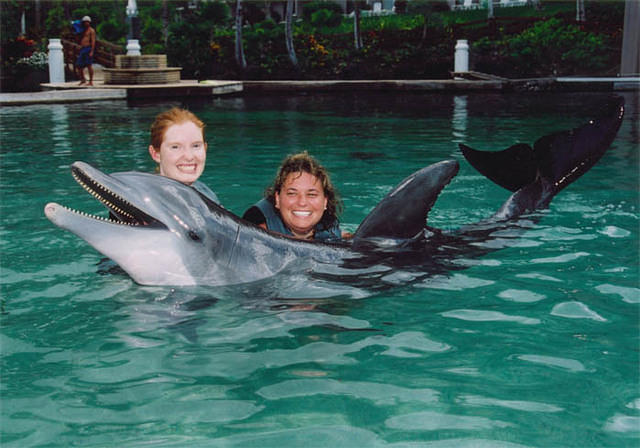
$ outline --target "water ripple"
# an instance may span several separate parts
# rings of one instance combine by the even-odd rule
[[[586,305],[577,301],[566,302],[560,303],[554,306],[551,312],[551,315],[575,319],[589,319],[601,322],[606,322],[607,320],[592,310]]]
[[[535,318],[531,318],[520,316],[507,315],[503,313],[495,311],[464,309],[459,309],[440,313],[444,316],[468,321],[489,322],[494,321],[515,322],[527,325],[535,325],[540,324],[540,320]]]
[[[630,236],[631,232],[627,230],[620,228],[616,226],[606,226],[606,227],[600,230],[598,230],[598,232],[604,235],[606,235],[612,238],[624,238]]]
[[[222,351],[216,346],[209,348],[205,346],[191,350],[185,349],[169,352],[166,344],[156,341],[157,347],[148,346],[143,349],[129,350],[103,358],[98,362],[88,356],[84,362],[85,366],[78,374],[81,379],[87,383],[106,384],[136,380],[150,376],[159,369],[166,368],[176,375],[192,375],[194,366],[209,375],[231,378],[243,378],[260,369],[266,368],[270,369],[308,363],[319,363],[329,366],[358,364],[356,360],[349,355],[370,347],[386,347],[382,355],[401,358],[413,358],[451,350],[450,345],[428,339],[420,332],[405,332],[392,336],[376,335],[348,344],[339,344],[323,342],[314,342],[292,349],[267,349],[257,352],[239,350],[238,346],[227,343]]]
[[[576,360],[572,359],[538,355],[517,355],[516,357],[521,360],[547,366],[560,368],[574,372],[581,372],[587,370],[582,363]]]
[[[431,389],[414,389],[395,386],[390,384],[367,382],[340,381],[328,379],[303,379],[301,380],[290,380],[261,388],[256,393],[265,398],[271,400],[298,397],[303,397],[311,395],[343,395],[370,400],[379,405],[393,405],[403,402],[413,402],[432,403],[437,401],[439,393]]]
[[[584,234],[582,229],[571,228],[560,226],[554,227],[535,230],[531,230],[527,232],[527,237],[532,238],[539,239],[543,241],[563,241],[586,240],[591,240],[596,238],[596,235],[588,234]]]
[[[395,416],[386,420],[385,425],[391,428],[405,430],[410,430],[429,431],[459,429],[468,430],[476,430],[508,427],[513,425],[510,423],[498,420],[494,420],[484,417],[438,413],[433,411],[425,411],[408,414]]]
[[[452,439],[429,441],[413,443],[398,443],[398,448],[402,447],[407,448],[415,447],[418,448],[495,448],[528,448],[528,446],[499,440],[495,440],[472,438],[452,438]],[[389,446],[395,448],[397,444],[389,445]]]
[[[640,417],[634,416],[628,416],[620,414],[616,414],[610,419],[607,422],[604,429],[611,432],[632,433],[640,433]]]
[[[487,286],[495,283],[495,281],[476,278],[461,274],[454,274],[449,277],[441,276],[435,276],[426,280],[423,283],[414,285],[419,288],[426,288],[457,291]]]
[[[528,278],[538,280],[548,281],[555,282],[562,282],[562,280],[548,275],[537,273],[533,272],[535,273],[529,273],[517,274],[516,277],[523,278]]]
[[[470,406],[494,406],[529,412],[544,412],[551,413],[560,412],[564,410],[563,408],[557,406],[544,403],[518,400],[503,400],[479,396],[473,395],[463,395],[457,400],[462,404]]]
[[[544,295],[535,293],[531,291],[525,290],[509,289],[499,293],[498,296],[503,299],[515,302],[528,303],[540,301],[545,299],[547,297]]]
[[[576,253],[564,254],[556,257],[540,258],[531,259],[531,263],[566,263],[574,261],[582,257],[589,256],[590,254],[586,252],[578,252]]]
[[[254,429],[244,434],[235,435],[216,439],[215,446],[234,447],[242,448],[258,446],[263,447],[305,447],[309,448],[316,447],[383,447],[388,445],[374,433],[374,432],[351,426],[344,421],[343,425],[336,424],[318,425],[308,425],[303,428],[285,429],[276,429],[268,431],[261,431]],[[318,419],[315,415],[310,415],[298,413],[296,420],[308,422]],[[296,422],[289,422],[290,426],[295,426]],[[335,419],[337,415],[330,415]]]
[[[603,284],[596,287],[598,291],[604,294],[613,294],[621,296],[624,302],[633,304],[640,303],[640,288],[625,287],[608,284]]]

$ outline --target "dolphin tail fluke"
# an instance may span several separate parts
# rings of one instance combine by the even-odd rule
[[[546,135],[537,140],[532,148],[526,144],[517,144],[505,150],[496,152],[476,150],[460,143],[461,151],[469,163],[481,173],[499,185],[514,192],[541,179],[552,185],[556,193],[574,181],[587,171],[603,156],[615,137],[622,121],[624,110],[624,99],[616,96],[604,106],[602,117],[590,121],[586,124],[577,128]]]
[[[538,164],[533,149],[529,144],[516,144],[507,149],[500,151],[479,151],[462,144],[458,144],[465,158],[476,170],[497,184],[508,190],[515,192],[524,186],[529,184],[536,180],[538,169]]]
[[[542,137],[534,143],[534,151],[537,157],[541,177],[553,183],[558,191],[562,189],[580,177],[596,164],[609,148],[615,137],[622,122],[624,111],[624,100],[620,97],[615,97],[605,105],[601,117],[591,120],[584,125],[571,130],[559,132]]]

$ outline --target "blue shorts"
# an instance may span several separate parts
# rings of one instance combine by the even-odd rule
[[[91,51],[91,47],[89,46],[85,46],[87,47],[82,47],[79,52],[76,62],[76,66],[80,68],[84,68],[84,67],[92,65],[92,58],[90,55]]]

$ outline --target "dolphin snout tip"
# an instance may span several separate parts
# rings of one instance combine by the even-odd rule
[[[45,215],[50,219],[54,216],[58,206],[56,203],[50,202],[45,205],[44,210]]]

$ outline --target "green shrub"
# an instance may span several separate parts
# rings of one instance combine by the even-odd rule
[[[56,5],[55,7],[48,11],[47,16],[45,20],[45,35],[51,37],[56,37],[61,35],[63,30],[70,26],[69,21],[66,20],[64,14],[64,10],[61,5]]]
[[[126,23],[117,20],[109,19],[98,24],[96,28],[97,37],[98,39],[108,41],[117,44],[123,44],[125,43],[128,30]]]
[[[180,22],[174,22],[169,28],[169,34],[167,50],[168,63],[172,66],[182,67],[182,77],[201,79],[206,78],[207,67],[210,62],[211,57],[209,45],[210,41],[211,28],[194,15]]]
[[[338,13],[327,9],[320,9],[312,13],[311,17],[310,24],[315,27],[328,27],[333,28],[338,26],[342,23],[343,17],[342,13]]]
[[[32,53],[31,56],[19,59],[15,64],[22,69],[29,70],[48,70],[48,54],[44,52],[35,51],[37,52]]]
[[[333,13],[341,17],[343,13],[342,7],[338,3],[331,1],[314,1],[304,4],[302,13],[302,17],[305,22],[311,23],[313,19],[313,14],[321,10],[328,11]]]
[[[472,44],[472,52],[476,70],[514,77],[523,77],[576,74],[576,70],[586,73],[593,73],[606,69],[609,62],[609,55],[601,50],[608,44],[606,37],[581,30],[577,25],[563,23],[558,17],[543,21],[539,21],[518,35],[494,40],[485,37]]]
[[[149,43],[141,46],[141,52],[144,54],[164,54],[165,52],[165,47],[163,44],[155,43]]]
[[[220,26],[229,24],[231,20],[231,14],[230,9],[227,3],[222,1],[209,1],[207,2],[200,2],[200,18],[205,21],[206,21],[215,26]]]

